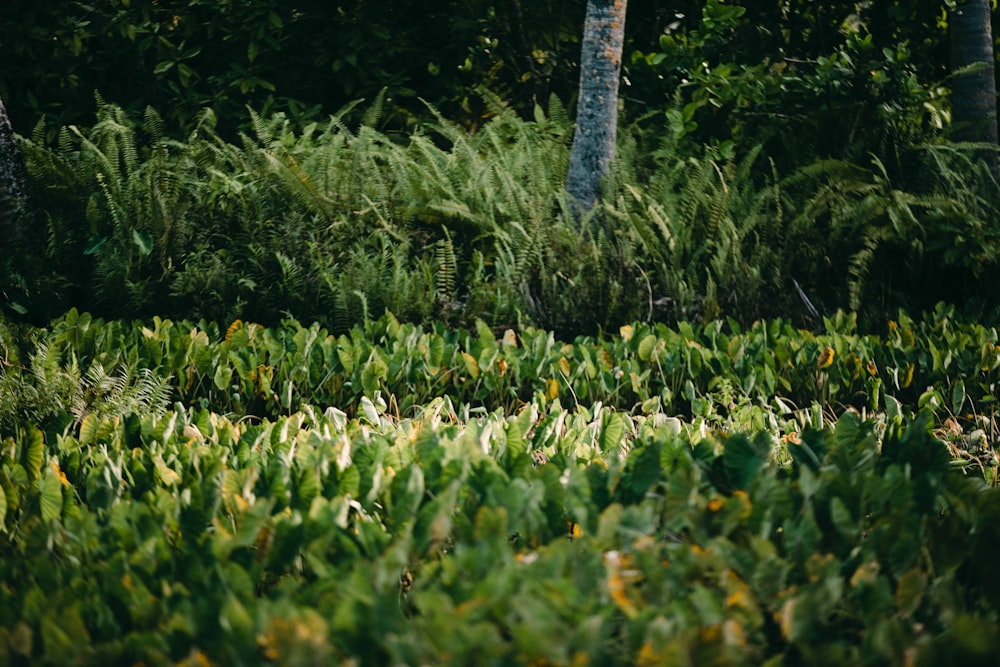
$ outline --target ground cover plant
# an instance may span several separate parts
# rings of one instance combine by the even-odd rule
[[[516,664],[988,664],[996,646],[999,583],[990,556],[999,545],[994,406],[1000,364],[996,329],[962,323],[945,307],[916,321],[901,314],[881,335],[858,335],[854,318],[840,313],[817,335],[776,320],[754,325],[625,326],[616,336],[559,342],[549,332],[531,329],[496,334],[484,324],[468,331],[401,323],[390,314],[339,336],[291,321],[274,328],[238,321],[225,328],[183,321],[109,322],[72,312],[43,330],[0,329],[5,362],[0,382],[2,408],[0,650],[7,664],[358,664]]]

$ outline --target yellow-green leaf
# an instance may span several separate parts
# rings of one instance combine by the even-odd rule
[[[62,506],[62,485],[58,475],[53,470],[49,470],[42,478],[40,484],[40,508],[43,521],[47,523],[58,520],[60,518]]]
[[[91,414],[87,414],[83,419],[80,425],[80,444],[84,446],[94,443],[96,439],[98,423],[97,417]]]
[[[166,486],[175,486],[181,482],[181,476],[166,464],[161,455],[157,454],[153,460],[156,473],[162,483]]]
[[[478,378],[480,373],[479,365],[475,358],[470,354],[463,351],[462,356],[466,370],[473,379]]]
[[[41,431],[36,428],[32,428],[27,434],[23,449],[24,453],[24,459],[23,464],[29,475],[30,479],[38,479],[41,472],[43,457],[44,438]]]
[[[657,341],[656,335],[649,334],[641,340],[638,346],[638,355],[641,360],[648,361],[650,358]]]

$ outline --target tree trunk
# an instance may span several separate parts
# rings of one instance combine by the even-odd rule
[[[950,16],[951,64],[953,73],[972,66],[972,70],[953,75],[951,96],[954,137],[957,141],[979,142],[996,145],[998,141],[996,93],[993,46],[990,19],[990,0],[969,0],[960,3]],[[990,160],[995,172],[996,168],[996,156],[994,152]]]
[[[19,240],[21,230],[29,210],[27,179],[27,173],[23,157],[16,143],[13,130],[1,99],[0,102],[0,242],[8,249],[14,247]]]
[[[575,205],[584,210],[592,208],[599,199],[603,179],[607,176],[615,151],[617,123],[618,93],[622,55],[627,0],[588,0],[582,47],[579,97],[575,132],[571,152],[566,188]]]

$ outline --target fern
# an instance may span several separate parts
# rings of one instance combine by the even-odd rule
[[[458,270],[455,251],[451,236],[445,228],[443,238],[435,243],[435,292],[439,303],[447,304],[454,301],[455,295],[456,278]]]
[[[172,390],[169,379],[156,377],[149,369],[143,369],[133,372],[124,367],[119,368],[113,375],[108,373],[101,364],[95,363],[88,368],[75,395],[71,410],[77,424],[90,414],[100,417],[119,417],[131,414],[160,414],[168,408]]]

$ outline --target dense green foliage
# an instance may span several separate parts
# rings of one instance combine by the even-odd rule
[[[878,327],[900,307],[919,312],[944,299],[991,321],[1000,303],[977,286],[997,277],[998,232],[993,220],[1000,193],[995,177],[967,153],[944,144],[910,148],[908,160],[920,166],[919,177],[896,181],[883,161],[874,156],[866,166],[830,159],[783,174],[756,149],[735,159],[710,148],[699,157],[684,157],[676,141],[633,126],[620,145],[618,162],[601,207],[579,226],[567,214],[563,190],[571,131],[564,107],[555,98],[528,123],[506,109],[473,134],[440,117],[403,139],[374,128],[384,108],[379,100],[362,112],[349,107],[324,124],[311,124],[298,132],[281,115],[269,120],[252,114],[254,133],[230,144],[216,133],[211,112],[184,142],[163,137],[161,117],[149,109],[138,127],[117,107],[104,105],[92,129],[62,128],[58,147],[46,147],[42,130],[25,146],[28,166],[45,212],[45,229],[3,249],[9,277],[5,304],[42,323],[74,306],[114,317],[202,317],[222,323],[240,318],[274,324],[288,314],[342,331],[389,308],[404,320],[470,324],[477,316],[500,328],[525,318],[568,338],[642,318],[666,320],[790,316],[818,323],[797,290],[824,313],[850,307]]]
[[[0,11],[0,92],[22,134],[43,116],[52,128],[90,122],[94,90],[138,113],[146,104],[168,111],[172,136],[193,126],[202,107],[212,107],[226,122],[226,136],[245,123],[244,104],[269,114],[281,110],[297,121],[316,119],[356,99],[388,89],[396,126],[427,115],[417,95],[467,126],[476,126],[492,112],[481,96],[503,99],[524,116],[553,93],[566,102],[577,92],[580,29],[586,0],[542,0],[496,3],[477,0],[368,0],[356,3],[182,0],[117,0],[98,4],[59,0],[40,6],[26,0],[9,0]],[[688,136],[692,144],[734,141],[744,148],[767,140],[770,154],[801,163],[816,157],[864,158],[948,125],[946,3],[773,0],[749,2],[632,0],[628,8],[623,96],[628,114],[668,111],[671,127]]]
[[[20,226],[0,249],[0,665],[79,664],[992,665],[1000,648],[1000,479],[997,462],[1000,349],[1000,275],[1000,186],[984,155],[997,147],[951,143],[945,3],[778,0],[629,3],[618,155],[598,208],[576,221],[564,195],[584,0],[456,1],[107,0],[6,1],[0,9],[0,93],[20,134],[38,214],[30,219],[0,196],[0,217]]]
[[[2,414],[14,417],[0,426],[0,654],[5,664],[326,664],[343,662],[476,664],[988,664],[997,649],[1000,585],[991,558],[999,544],[995,459],[994,387],[1000,376],[998,330],[959,324],[944,311],[918,324],[902,317],[883,338],[853,334],[851,317],[839,316],[817,337],[772,321],[746,331],[625,327],[620,337],[561,344],[544,332],[424,331],[388,317],[338,338],[290,322],[275,330],[237,322],[226,331],[167,320],[129,326],[72,314],[19,350],[3,328]],[[838,417],[831,409],[845,396],[862,404]],[[166,385],[180,401],[168,410],[161,394]]]

